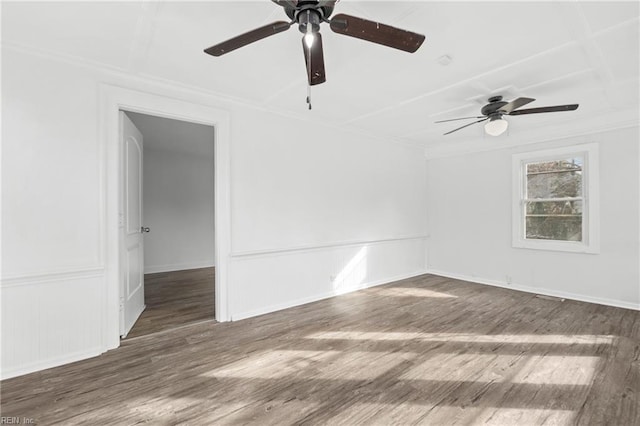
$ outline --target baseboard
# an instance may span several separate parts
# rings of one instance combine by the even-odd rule
[[[0,373],[0,380],[4,380],[32,373],[47,369],[52,368],[95,357],[105,353],[99,347],[91,350],[72,353],[56,358],[40,361],[25,365],[22,365],[17,368],[11,369],[3,369]]]
[[[413,271],[415,272],[369,282],[353,287],[339,291],[334,291],[326,292],[307,297],[281,303],[272,305],[258,309],[237,314],[231,314],[230,321],[236,321],[274,312],[314,302],[348,293],[393,282],[426,274],[426,270]]]
[[[208,261],[204,262],[193,262],[172,264],[145,266],[144,274],[155,273],[168,272],[193,269],[198,269],[203,268],[214,267],[213,261]]]
[[[508,284],[505,282],[470,276],[438,270],[430,269],[427,273],[434,275],[465,281],[519,291],[530,293],[563,298],[578,301],[591,303],[640,311],[640,305],[618,300],[612,299],[594,297],[566,292],[559,291],[536,287],[514,284]]]

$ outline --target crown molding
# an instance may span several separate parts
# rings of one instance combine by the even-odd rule
[[[87,59],[79,56],[71,55],[60,52],[49,51],[32,46],[14,42],[1,41],[2,48],[13,50],[19,53],[66,64],[123,79],[136,83],[140,83],[146,85],[152,84],[161,88],[168,88],[202,96],[214,97],[219,101],[246,107],[255,108],[256,104],[249,100],[198,87],[177,82],[172,80],[164,79],[142,73],[133,73],[123,68],[114,66],[104,63]]]
[[[64,63],[68,65],[82,68],[144,86],[152,85],[161,90],[166,89],[206,98],[214,101],[217,105],[221,102],[227,104],[278,115],[285,118],[292,119],[327,128],[365,137],[374,140],[386,143],[390,143],[413,149],[424,150],[423,144],[396,137],[382,136],[348,123],[328,122],[325,117],[311,116],[305,113],[298,113],[279,108],[270,107],[258,101],[237,97],[200,87],[143,73],[133,73],[122,68],[64,53],[47,51],[43,49],[14,42],[3,41],[1,43],[2,49],[10,49],[22,54],[33,56],[48,60]]]

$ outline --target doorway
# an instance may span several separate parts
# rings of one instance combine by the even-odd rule
[[[215,130],[212,126],[124,110],[121,114],[123,169],[122,207],[124,215],[122,260],[125,281],[122,289],[121,338],[132,338],[215,319],[215,268],[214,140]],[[133,238],[137,244],[129,244]]]
[[[102,350],[107,351],[121,346],[120,315],[123,292],[122,238],[120,229],[123,224],[121,179],[124,166],[121,143],[120,112],[124,110],[213,126],[215,133],[214,154],[215,168],[214,187],[215,213],[215,319],[219,322],[229,321],[228,267],[231,253],[231,186],[230,169],[231,159],[230,116],[229,112],[209,105],[203,97],[187,91],[172,90],[172,96],[157,94],[104,83],[99,84],[100,115],[99,125],[101,166],[99,172],[104,184],[104,190],[101,199],[101,231],[104,243],[101,257],[105,266],[104,305],[102,312],[103,325]],[[155,89],[167,92],[166,88]]]

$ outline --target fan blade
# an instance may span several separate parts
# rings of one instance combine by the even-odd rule
[[[323,7],[334,7],[335,5],[339,0],[319,0],[318,2],[318,6]]]
[[[487,117],[480,120],[473,122],[461,127],[455,129],[444,134],[445,135],[447,135],[462,129],[469,126],[485,121],[489,119],[489,117]]]
[[[525,105],[534,101],[536,100],[532,98],[520,97],[510,102],[499,108],[499,111],[503,111],[503,112],[508,114],[517,109]]]
[[[284,8],[295,9],[297,6],[298,1],[296,0],[271,0],[275,3]]]
[[[343,14],[338,14],[331,19],[330,24],[331,30],[337,33],[361,39],[401,50],[412,53],[416,51],[421,46],[425,39],[425,35],[422,35],[364,19]]]
[[[440,123],[454,121],[467,119],[471,119],[486,118],[483,116],[476,116],[474,117],[466,117],[451,119],[436,121],[433,123]]]
[[[262,39],[287,30],[291,27],[291,23],[284,21],[277,21],[245,33],[216,45],[210,47],[204,50],[205,53],[215,56],[220,56],[244,46]]]
[[[514,111],[509,114],[510,116],[517,115],[544,113],[552,112],[571,111],[576,110],[580,104],[569,104],[567,105],[554,106],[546,107],[540,107]]]
[[[312,46],[309,48],[305,45],[304,36],[302,41],[309,85],[315,85],[320,84],[326,81],[324,64],[323,53],[322,38],[320,33],[314,33],[314,40]]]

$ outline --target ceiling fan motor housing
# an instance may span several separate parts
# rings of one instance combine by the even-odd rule
[[[481,109],[481,113],[486,116],[496,115],[499,109],[508,104],[508,102],[502,101],[502,96],[494,96],[488,99],[489,103]]]
[[[316,33],[319,29],[319,23],[329,18],[333,11],[334,7],[332,6],[320,6],[318,0],[307,0],[305,1],[299,1],[296,7],[294,8],[285,7],[285,12],[290,19],[299,24],[299,30],[304,33],[306,32],[306,26],[309,19],[307,16],[310,15],[305,11],[311,11],[311,15],[316,15],[318,19],[314,18],[311,18],[312,22],[312,31]]]

